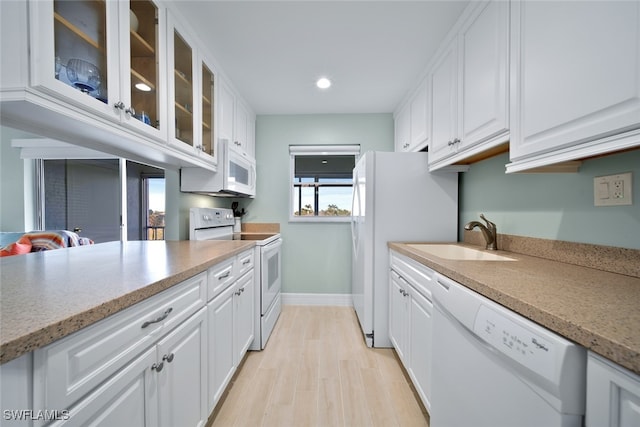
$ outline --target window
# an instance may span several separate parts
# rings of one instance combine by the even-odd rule
[[[143,203],[145,214],[144,216],[145,240],[164,240],[165,218],[165,180],[164,176],[142,176],[143,187],[143,195],[144,193]]]
[[[295,221],[347,221],[351,215],[352,194],[353,188],[352,174],[356,159],[360,151],[359,145],[332,145],[328,146],[292,145],[290,148],[291,174],[290,220]]]

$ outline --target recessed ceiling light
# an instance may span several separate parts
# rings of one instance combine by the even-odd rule
[[[326,89],[330,87],[331,85],[331,81],[327,78],[323,77],[319,79],[318,79],[316,83],[317,87],[321,89]]]
[[[135,86],[138,90],[142,91],[147,92],[151,91],[151,87],[150,87],[144,83],[139,83],[135,84]]]

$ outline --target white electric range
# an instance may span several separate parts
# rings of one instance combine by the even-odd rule
[[[256,312],[255,321],[255,337],[250,350],[263,350],[281,312],[281,253],[282,239],[279,233],[233,233],[234,218],[232,209],[222,208],[203,208],[195,207],[190,209],[189,230],[189,240],[246,240],[255,241],[255,257],[254,278],[257,292],[256,293],[255,308]]]

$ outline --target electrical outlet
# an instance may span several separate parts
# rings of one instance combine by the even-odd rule
[[[609,206],[632,205],[632,172],[624,173],[606,176],[594,177],[594,206]]]

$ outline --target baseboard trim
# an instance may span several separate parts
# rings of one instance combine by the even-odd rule
[[[304,293],[282,293],[281,296],[283,305],[304,305],[327,306],[353,306],[352,295],[350,294],[326,294]]]

